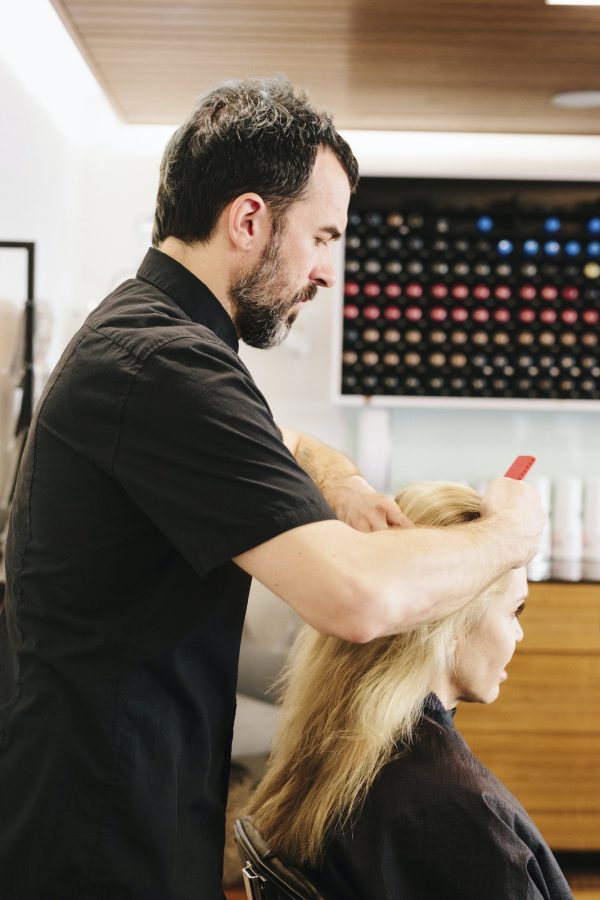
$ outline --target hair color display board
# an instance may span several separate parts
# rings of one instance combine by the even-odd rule
[[[363,178],[351,204],[346,238],[344,299],[336,350],[336,394],[345,403],[361,403],[369,396],[375,404],[442,404],[517,407],[526,406],[600,408],[600,185],[594,183],[381,178]]]

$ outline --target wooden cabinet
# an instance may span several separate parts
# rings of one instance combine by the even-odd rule
[[[530,594],[522,620],[525,636],[508,669],[509,680],[502,686],[499,699],[487,709],[475,704],[460,704],[456,724],[475,754],[498,776],[521,801],[553,848],[557,850],[600,850],[600,584],[530,583]]]

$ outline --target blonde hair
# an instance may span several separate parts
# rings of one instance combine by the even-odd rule
[[[451,667],[456,640],[476,625],[499,581],[458,611],[434,623],[422,625],[409,632],[379,638],[365,644],[353,644],[305,626],[299,634],[279,684],[282,696],[281,718],[266,775],[258,787],[248,810],[271,848],[299,864],[317,864],[327,835],[334,828],[343,828],[362,803],[378,772],[398,751],[397,743],[409,746],[434,677]],[[414,524],[431,527],[463,526],[480,517],[480,495],[466,486],[440,482],[422,482],[409,485],[395,499]]]

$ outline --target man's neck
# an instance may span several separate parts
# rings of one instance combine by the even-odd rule
[[[199,243],[189,244],[185,243],[173,237],[168,237],[158,245],[158,249],[175,260],[186,268],[207,286],[224,308],[231,318],[232,312],[228,289],[230,274],[223,262],[219,260],[219,252],[213,241],[206,244]]]

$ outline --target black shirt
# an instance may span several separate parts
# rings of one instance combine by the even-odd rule
[[[572,893],[543,837],[516,798],[475,758],[453,724],[453,714],[430,703],[411,750],[400,754],[384,767],[367,796],[364,808],[344,833],[336,832],[327,845],[321,869],[305,872],[328,900],[525,900],[572,900]]]
[[[149,250],[136,278],[122,284],[92,313],[66,349],[44,392],[28,439],[13,506],[7,550],[7,597],[0,623],[0,895],[11,900],[211,900],[221,896],[224,814],[240,639],[250,580],[230,559],[295,526],[334,517],[320,493],[283,444],[267,404],[237,354],[237,337],[232,321],[211,292],[186,269],[158,250]]]

